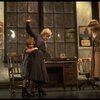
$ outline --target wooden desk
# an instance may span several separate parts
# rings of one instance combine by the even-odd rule
[[[78,85],[77,70],[77,61],[46,61],[45,63],[46,65],[50,80],[50,81],[54,82],[53,81],[56,83],[62,83],[64,87],[65,90],[65,86],[69,85],[70,87],[71,85],[71,90],[73,85],[79,86]]]

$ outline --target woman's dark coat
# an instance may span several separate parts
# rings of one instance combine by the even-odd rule
[[[30,53],[29,57],[28,61],[29,59],[28,65],[29,73],[30,71],[29,79],[34,81],[37,82],[41,82],[45,83],[48,82],[49,78],[48,80],[48,76],[46,68],[44,61],[46,50],[45,43],[42,38],[41,38],[39,34],[37,34],[33,33],[30,27],[29,22],[26,22],[26,29],[28,34],[35,39],[36,45],[34,46],[38,47],[38,50],[34,52]]]

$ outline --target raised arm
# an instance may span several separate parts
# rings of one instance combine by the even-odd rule
[[[28,34],[32,37],[36,39],[38,38],[38,34],[34,33],[31,28],[30,25],[31,20],[26,20],[26,30]]]

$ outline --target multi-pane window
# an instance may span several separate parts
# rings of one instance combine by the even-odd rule
[[[48,44],[48,48],[47,48],[52,57],[53,58],[57,58],[61,57],[62,53],[63,54],[67,57],[74,57],[76,56],[77,58],[77,52],[76,54],[77,48],[77,43],[76,43],[77,41],[76,36],[77,38],[75,23],[76,25],[75,8],[75,2],[64,2],[60,1],[62,2],[43,2],[43,25],[44,27],[48,27],[52,29],[53,35],[51,39],[47,42]]]
[[[6,2],[5,5],[5,22],[6,20],[5,27],[5,48],[6,46],[5,52],[5,56],[10,53],[22,54],[23,50],[25,47],[25,41],[28,36],[28,35],[26,32],[25,25],[25,21],[28,17],[29,15],[32,20],[31,25],[33,32],[37,33],[38,34],[40,33],[40,29],[47,28],[47,27],[50,28],[53,34],[49,41],[47,43],[47,50],[50,54],[52,58],[60,58],[63,53],[67,56],[65,57],[72,57],[77,56],[77,42],[76,25],[76,21],[75,2],[60,1],[58,2],[51,1],[53,2],[45,1],[41,2],[35,1],[29,1],[19,2],[16,1],[12,2]]]
[[[4,46],[7,46],[6,49],[5,55],[11,54],[15,53],[13,54],[22,54],[23,51],[25,47],[25,43],[27,36],[28,38],[28,33],[27,35],[25,27],[26,25],[25,21],[30,15],[30,17],[32,20],[31,24],[32,28],[33,31],[37,33],[40,33],[38,32],[39,30],[39,25],[38,21],[39,19],[38,6],[38,2],[19,2],[15,1],[17,2],[6,2],[5,7],[6,5],[5,15],[6,13],[5,21],[6,19],[6,26],[5,24],[6,28],[5,27],[6,31],[6,39],[5,37],[6,41],[5,39],[6,45]]]

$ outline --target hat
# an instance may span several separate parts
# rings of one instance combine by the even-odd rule
[[[100,23],[97,21],[99,20],[93,19],[89,22],[88,26],[91,27]]]
[[[95,25],[90,29],[95,32],[100,32],[100,24],[97,24]]]

